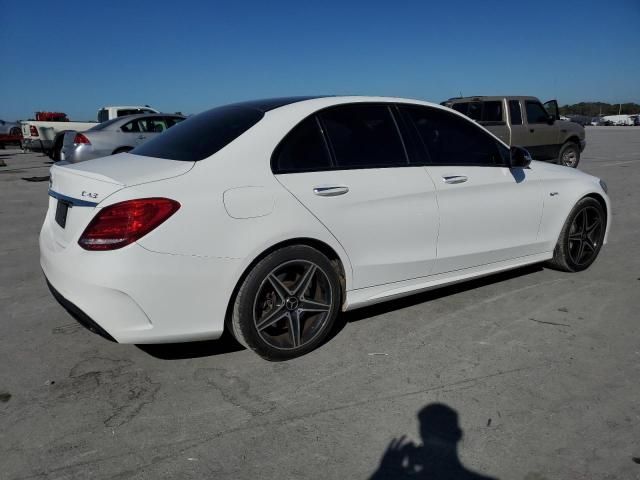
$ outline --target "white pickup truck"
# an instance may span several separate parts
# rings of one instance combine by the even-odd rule
[[[158,113],[158,111],[148,106],[109,106],[99,109],[97,115],[97,121],[87,122],[81,122],[69,121],[65,113],[36,112],[36,120],[20,121],[23,136],[22,145],[24,150],[40,151],[47,152],[53,159],[57,155],[62,144],[59,140],[64,132],[69,130],[82,131],[88,130],[99,123],[112,119],[128,115],[143,113]],[[56,143],[60,143],[59,148]]]

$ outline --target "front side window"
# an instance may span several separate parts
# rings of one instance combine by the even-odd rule
[[[547,113],[543,106],[539,102],[533,101],[526,101],[525,104],[527,119],[528,124],[534,124],[547,123],[549,118]]]
[[[433,164],[438,165],[467,165],[492,166],[503,165],[505,152],[501,152],[497,141],[479,127],[466,120],[448,112],[426,107],[405,105],[400,107],[413,124]]]
[[[331,168],[331,159],[316,116],[311,116],[301,122],[284,138],[275,151],[272,160],[272,171],[277,174],[327,170]]]
[[[513,125],[522,125],[522,117],[520,104],[519,100],[509,100],[509,108],[511,123]]]
[[[240,105],[229,105],[215,108],[189,118],[169,129],[165,133],[154,138],[131,151],[132,154],[175,160],[192,161],[200,161],[212,155],[233,141],[252,127],[263,118],[264,113],[257,109]]]
[[[482,120],[482,103],[480,102],[473,102],[469,104],[469,105],[467,113],[467,116],[472,119],[478,121]]]
[[[401,138],[390,109],[389,105],[367,104],[353,104],[333,107],[322,112],[318,115],[325,131],[334,156],[335,168],[378,168],[398,166],[407,166],[407,158]]]

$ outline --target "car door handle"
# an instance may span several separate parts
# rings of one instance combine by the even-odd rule
[[[459,175],[454,175],[452,176],[443,176],[442,178],[444,182],[444,183],[451,184],[457,184],[466,182],[468,179],[468,177]]]
[[[137,137],[139,138],[137,139],[145,139],[146,137],[147,136],[141,135]]]
[[[322,196],[326,196],[328,197],[342,195],[348,193],[349,189],[347,186],[317,186],[312,189],[315,195]]]
[[[535,131],[535,129],[531,128],[530,131],[530,133],[534,133]]]

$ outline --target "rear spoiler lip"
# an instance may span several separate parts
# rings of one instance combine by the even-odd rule
[[[64,201],[72,206],[94,207],[99,204],[96,202],[92,202],[71,197],[58,193],[51,189],[48,190],[48,195],[58,200]]]

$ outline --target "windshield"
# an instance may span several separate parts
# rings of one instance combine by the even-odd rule
[[[199,161],[212,155],[230,143],[257,123],[265,115],[262,111],[245,106],[237,105],[230,105],[212,109],[187,119],[172,127],[162,134],[129,152],[138,155],[184,161]]]

